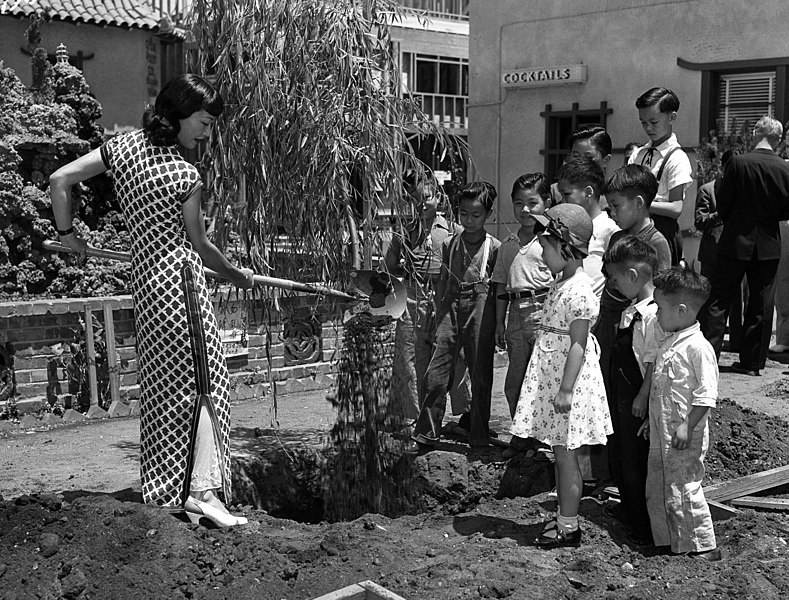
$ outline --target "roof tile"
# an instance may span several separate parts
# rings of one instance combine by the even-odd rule
[[[145,29],[156,31],[159,29],[159,14],[152,6],[143,0],[0,0],[0,15],[26,17],[34,13],[46,13],[52,18],[67,21]]]

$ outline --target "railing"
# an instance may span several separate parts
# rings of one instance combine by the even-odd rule
[[[158,12],[161,17],[167,16],[172,18],[176,17],[180,18],[187,12],[191,3],[191,0],[149,0],[149,4],[154,10]]]
[[[425,13],[428,17],[467,21],[469,14],[469,0],[401,0],[400,5]],[[149,4],[162,16],[183,16],[189,8],[192,0],[149,0]]]
[[[467,107],[467,96],[423,93],[413,94],[417,98],[421,98],[422,109],[424,113],[434,121],[448,128],[468,128]]]
[[[424,13],[429,17],[467,21],[469,14],[469,0],[401,0],[400,4],[404,6]]]

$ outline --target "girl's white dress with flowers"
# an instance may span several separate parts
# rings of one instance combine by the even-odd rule
[[[569,331],[571,322],[578,319],[588,320],[591,328],[599,313],[599,301],[593,291],[591,278],[584,273],[579,273],[568,279],[552,284],[545,302],[540,326],[511,429],[512,434],[523,438],[532,437],[552,446],[564,446],[570,451],[583,445],[604,444],[613,430],[600,365],[599,347],[596,338],[589,332],[582,366],[575,383],[570,413],[559,414],[555,411],[553,401],[559,389],[570,347]]]

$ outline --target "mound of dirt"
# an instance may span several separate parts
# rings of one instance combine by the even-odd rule
[[[622,525],[608,517],[597,499],[585,498],[580,509],[584,539],[580,548],[540,552],[530,544],[556,503],[545,494],[512,499],[496,497],[493,489],[472,507],[439,508],[431,512],[394,519],[370,514],[349,522],[306,524],[275,518],[251,507],[235,507],[250,517],[250,525],[232,530],[212,530],[186,522],[182,516],[141,504],[138,494],[91,494],[76,491],[57,495],[31,495],[0,501],[0,597],[4,600],[33,598],[138,600],[190,598],[213,599],[307,600],[364,580],[372,580],[407,599],[538,598],[546,599],[589,598],[623,599],[638,598],[786,598],[789,594],[789,519],[783,514],[746,511],[715,526],[724,559],[716,564],[628,546]],[[746,410],[724,400],[713,414],[708,477],[713,482],[789,463],[788,423]]]
[[[706,473],[705,484],[716,483],[789,464],[789,422],[741,407],[729,399],[723,399],[718,402],[717,408],[710,413],[710,437],[709,450],[705,461]]]
[[[0,598],[9,599],[38,598],[140,600],[192,598],[213,599],[306,600],[363,580],[373,580],[407,599],[494,598],[608,598],[785,598],[789,592],[786,540],[789,530],[785,517],[748,512],[715,526],[724,557],[718,564],[628,548],[622,527],[605,515],[596,500],[584,499],[582,506],[583,545],[577,549],[538,551],[529,545],[553,503],[544,495],[526,499],[506,500],[487,499],[472,512],[452,515],[433,513],[394,519],[371,514],[351,522],[308,525],[273,518],[249,509],[250,525],[225,532],[192,525],[162,510],[106,496],[82,496],[66,502],[56,497],[21,497],[0,506],[2,553],[0,560]]]

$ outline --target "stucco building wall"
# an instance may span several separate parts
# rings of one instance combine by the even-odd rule
[[[102,105],[103,115],[100,123],[108,132],[118,128],[139,127],[143,110],[152,90],[154,97],[160,86],[160,42],[152,33],[139,29],[128,29],[55,21],[41,24],[41,44],[50,54],[54,54],[59,44],[65,44],[70,55],[75,55],[80,51],[86,56],[94,57],[84,61],[82,70],[93,94]],[[30,57],[21,50],[28,45],[24,35],[30,21],[6,16],[0,16],[0,58],[6,66],[14,69],[24,84],[31,85]]]
[[[755,3],[744,0],[551,0],[499,0],[495,3],[479,2],[470,3],[470,40],[469,141],[482,177],[496,184],[502,199],[491,230],[501,237],[515,227],[508,196],[513,182],[522,173],[544,170],[545,119],[540,114],[549,103],[553,110],[570,110],[574,102],[582,109],[598,108],[603,101],[612,111],[607,118],[607,129],[613,140],[615,151],[608,171],[623,164],[623,147],[628,141],[646,142],[634,104],[635,98],[654,85],[674,89],[682,102],[674,130],[686,150],[699,144],[702,72],[679,67],[678,58],[694,63],[713,63],[789,56],[784,27],[789,20],[789,2],[773,0]],[[501,74],[508,70],[584,63],[587,67],[586,83],[524,89],[502,87]],[[681,225],[689,228],[696,187],[688,189]]]

